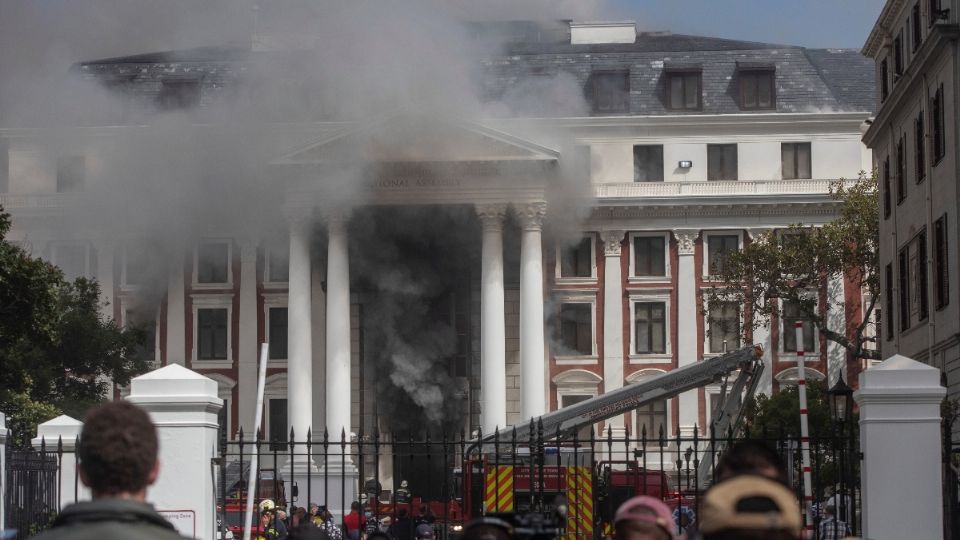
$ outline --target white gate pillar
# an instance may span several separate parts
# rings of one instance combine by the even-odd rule
[[[61,443],[63,454],[60,459],[60,472],[58,476],[59,503],[60,509],[79,500],[87,500],[91,498],[89,489],[80,482],[77,472],[77,458],[76,454],[77,442],[83,425],[82,422],[66,415],[62,415],[38,425],[37,437],[31,440],[33,447],[39,451],[42,447],[48,455],[57,454]]]
[[[158,430],[160,471],[158,481],[147,489],[147,500],[176,526],[184,536],[213,540],[216,536],[215,501],[215,471],[211,460],[218,455],[218,413],[222,406],[216,382],[177,364],[170,365],[132,379],[131,392],[127,400],[146,409]]]
[[[913,538],[924,531],[939,530],[943,520],[941,461],[941,424],[940,405],[946,391],[940,384],[940,370],[900,355],[896,355],[860,374],[860,389],[854,394],[860,409],[860,432],[862,453],[863,536],[878,539]]]

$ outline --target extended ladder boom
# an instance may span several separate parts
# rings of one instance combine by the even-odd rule
[[[763,367],[761,359],[763,349],[758,345],[754,345],[679,368],[647,380],[626,386],[544,415],[534,420],[544,437],[552,438],[559,433],[561,437],[567,437],[582,428],[636,409],[657,400],[672,398],[686,391],[718,381],[737,370],[741,370],[741,376],[756,380]],[[522,424],[517,426],[517,441],[527,441],[531,434]],[[494,443],[495,434],[485,434],[478,443]]]

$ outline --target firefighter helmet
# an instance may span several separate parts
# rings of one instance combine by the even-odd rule
[[[262,513],[265,510],[273,510],[276,506],[273,500],[269,499],[263,499],[259,504],[259,509]]]

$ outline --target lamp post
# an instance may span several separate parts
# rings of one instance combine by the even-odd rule
[[[836,383],[828,391],[831,412],[835,425],[839,426],[840,442],[840,461],[839,465],[840,481],[840,488],[834,499],[838,519],[845,521],[848,525],[853,526],[851,517],[853,513],[851,509],[847,509],[848,503],[852,503],[852,499],[848,499],[847,491],[853,492],[849,486],[852,479],[849,469],[849,465],[852,461],[852,453],[847,452],[850,447],[846,438],[845,426],[850,426],[850,434],[852,438],[852,422],[853,390],[845,383],[841,372]],[[844,458],[845,453],[848,462],[845,467]]]

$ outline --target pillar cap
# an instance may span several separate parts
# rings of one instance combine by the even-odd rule
[[[215,381],[178,364],[171,364],[132,379],[131,386],[130,398],[161,397],[181,402],[185,397],[206,398],[218,398],[218,385]]]
[[[51,451],[56,451],[58,440],[62,439],[65,448],[71,448],[75,445],[76,440],[79,436],[83,426],[82,422],[67,415],[62,415],[38,425],[37,432],[37,436],[31,441],[33,446],[39,449],[42,441],[45,443],[46,450]]]
[[[859,377],[859,389],[854,395],[857,402],[861,404],[865,401],[887,401],[881,396],[890,396],[895,400],[906,402],[939,402],[947,391],[940,383],[940,370],[902,355],[897,354],[881,363],[862,372]]]

